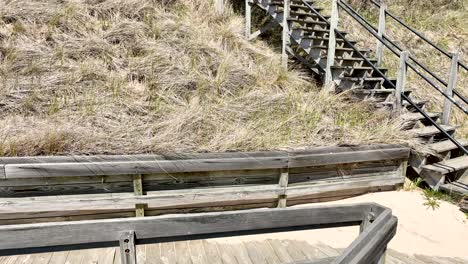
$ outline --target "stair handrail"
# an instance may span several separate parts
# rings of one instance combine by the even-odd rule
[[[443,128],[436,122],[423,110],[414,103],[403,91],[400,96],[405,100],[421,114],[435,127],[447,138],[463,152],[468,155],[468,150],[459,142],[454,138]],[[389,84],[390,86],[396,90],[396,85],[388,79],[386,75],[377,67],[363,54],[350,42],[344,36],[339,30],[335,29],[335,33],[342,38],[344,42],[354,50],[367,64],[383,78],[385,82]],[[313,12],[322,20],[328,24],[326,25],[330,25],[328,21],[314,8],[305,0],[302,0],[303,4],[305,5]],[[338,5],[342,6],[340,1],[338,1]]]
[[[430,40],[425,37],[419,32],[415,29],[407,24],[399,18],[394,15],[386,10],[385,11],[386,15],[390,16],[392,18],[400,24],[425,41],[427,43],[449,58],[452,59],[454,55],[444,50]],[[460,61],[458,61],[458,64],[467,71],[468,71],[468,67],[463,63]],[[380,8],[380,3],[374,0],[370,0],[375,6]]]
[[[338,5],[344,10],[362,26],[377,39],[382,43],[394,54],[399,57],[403,49],[383,34],[383,38],[378,35],[376,29],[366,20],[361,16],[348,4],[343,1],[339,1]],[[428,83],[441,94],[466,114],[468,114],[468,109],[455,100],[453,97],[448,94],[435,83],[420,71],[416,67],[410,63],[407,63],[407,66],[411,69],[424,80]],[[436,75],[419,62],[411,55],[408,57],[417,65],[439,81],[443,83],[443,80],[439,79]],[[468,104],[468,99],[466,98],[455,90],[453,90],[454,94],[458,94],[459,98],[461,98],[464,102]],[[395,51],[395,49],[391,46],[387,43],[389,43],[396,47],[400,51]],[[354,17],[357,16],[358,18]],[[363,24],[366,23],[367,25]]]
[[[395,47],[400,51],[400,52],[404,50],[398,44],[393,41],[387,36],[384,34],[382,34],[383,41],[379,39],[378,33],[374,35],[372,31],[377,32],[377,29],[369,22],[352,8],[347,2],[341,1],[341,3],[351,10],[353,14],[357,16],[360,20],[366,23],[369,28],[366,28],[366,26],[361,23],[360,24],[364,27],[371,33],[388,48],[396,55],[399,56],[399,53],[395,51],[388,45],[383,40],[387,41]],[[427,67],[417,60],[414,56],[410,55],[409,59],[410,59],[419,67],[444,86],[447,87],[448,83],[431,71]],[[432,86],[435,88],[453,103],[455,104],[460,108],[453,100],[449,99],[443,90],[433,82],[429,80],[427,76],[423,76],[421,72],[417,71],[413,65],[409,66],[412,69]],[[460,99],[466,104],[468,104],[468,98],[462,95],[459,91],[454,89],[452,92]],[[350,14],[357,22],[361,22],[351,14]],[[368,29],[371,28],[372,30]]]

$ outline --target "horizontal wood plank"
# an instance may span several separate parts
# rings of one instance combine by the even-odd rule
[[[5,171],[7,178],[24,178],[47,177],[81,176],[104,175],[139,174],[158,173],[195,172],[208,171],[231,170],[247,170],[277,168],[287,168],[287,157],[247,157],[245,158],[211,159],[189,160],[171,160],[149,161],[131,161],[109,162],[88,162],[48,163],[12,164],[5,165]]]
[[[358,204],[356,205],[324,206],[316,206],[296,208],[272,209],[255,209],[251,210],[183,215],[170,215],[153,217],[82,221],[70,222],[0,226],[0,249],[8,249],[25,248],[94,243],[112,241],[117,241],[123,231],[135,231],[137,239],[170,237],[245,231],[256,230],[326,224],[344,224],[362,220],[363,213],[369,211],[373,204]]]

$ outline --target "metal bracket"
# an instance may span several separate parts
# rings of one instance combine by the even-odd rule
[[[121,263],[124,264],[136,264],[136,258],[135,237],[135,232],[133,231],[127,231],[122,233],[119,240],[121,257]]]

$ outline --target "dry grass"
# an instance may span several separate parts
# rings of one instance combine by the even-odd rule
[[[84,153],[133,153],[189,151],[261,150],[320,145],[375,143],[415,143],[405,132],[399,131],[398,120],[389,120],[388,113],[374,110],[368,103],[348,103],[340,96],[334,96],[321,92],[302,72],[281,70],[279,56],[262,42],[248,43],[243,37],[243,19],[228,8],[224,17],[215,15],[212,2],[204,0],[178,0],[168,1],[144,0],[0,0],[0,156]]]
[[[466,41],[468,37],[468,0],[439,0],[435,1],[417,0],[395,0],[387,1],[389,10],[391,12],[448,52],[460,51],[462,61],[467,64],[468,45]],[[387,17],[386,31],[389,36],[421,62],[444,80],[448,81],[450,62],[448,58],[407,30],[389,17]],[[443,104],[444,97],[410,69],[409,71],[407,87],[412,90],[416,98],[429,100],[428,108],[430,111],[441,112]],[[353,20],[343,11],[341,15],[343,28],[351,33],[351,37],[358,40],[361,47],[376,50],[376,41],[374,37],[365,31],[363,27]],[[365,0],[354,0],[349,2],[376,27],[378,22],[378,9]],[[462,111],[453,105],[453,113],[451,123],[460,127],[457,131],[458,137],[468,138],[468,119]],[[384,55],[384,65],[395,78],[399,59],[386,48]],[[457,90],[466,97],[468,96],[468,72],[460,68],[458,72]],[[444,87],[434,79],[431,79],[442,88]]]

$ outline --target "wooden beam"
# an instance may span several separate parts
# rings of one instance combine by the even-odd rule
[[[332,77],[331,67],[334,66],[335,60],[336,37],[335,29],[336,31],[338,27],[339,14],[338,16],[338,6],[337,1],[339,0],[332,0],[332,8],[330,22],[330,27],[328,47],[327,58],[327,62],[325,72],[325,79],[324,83],[326,87],[330,89],[334,89],[332,83],[333,80]]]
[[[362,221],[362,215],[377,204],[356,204],[355,205],[317,206],[294,208],[268,209],[258,209],[239,211],[182,215],[171,215],[151,217],[79,221],[70,222],[12,225],[0,226],[0,248],[4,250],[42,247],[59,246],[119,241],[122,232],[126,231],[130,228],[134,231],[137,239],[180,237],[186,236],[188,240],[192,235],[215,234],[222,237],[225,232],[238,232],[256,230],[260,231],[269,229],[328,224],[348,224]]]
[[[134,192],[136,196],[139,196],[144,195],[143,188],[142,179],[142,175],[140,174],[135,174],[137,175],[133,175],[133,180]],[[148,205],[146,204],[136,204],[135,207],[135,211],[136,217],[144,217],[145,207]]]
[[[84,162],[76,163],[72,162],[62,163],[41,163],[19,164],[9,164],[5,166],[5,171],[7,178],[19,178],[52,177],[77,176],[108,175],[142,174],[157,173],[193,172],[204,171],[239,170],[267,169],[268,168],[283,168],[287,167],[287,156],[278,156],[274,157],[257,157],[214,159],[182,160],[137,161],[107,162]]]
[[[284,0],[283,12],[282,27],[282,65],[285,70],[287,70],[288,66],[288,59],[287,48],[290,44],[290,37],[289,22],[288,22],[290,7],[290,1],[292,0]]]
[[[279,180],[279,184],[278,184],[280,188],[284,188],[284,192],[286,193],[287,187],[288,186],[289,170],[287,169],[281,169]],[[281,208],[285,208],[287,205],[287,196],[284,194],[278,196],[278,207]]]
[[[453,97],[453,91],[456,87],[458,71],[459,54],[458,52],[454,54],[453,54],[451,66],[450,70],[449,81],[445,92],[448,96]],[[447,98],[444,97],[444,102],[442,118],[441,120],[442,124],[447,125],[450,123],[450,119],[452,106],[452,102]]]
[[[119,239],[120,250],[121,256],[121,264],[136,264],[137,262],[136,256],[135,237],[135,232],[133,231],[126,231],[121,233],[121,235]]]
[[[252,40],[256,38],[262,34],[266,32],[273,27],[276,23],[277,22],[273,20],[267,23],[267,24],[262,26],[261,28],[250,35],[249,40]]]
[[[395,90],[394,113],[396,115],[400,115],[402,111],[402,98],[401,96],[405,89],[407,74],[407,61],[409,57],[409,52],[407,51],[402,51],[400,55],[400,59],[398,71],[397,76],[396,88]]]
[[[246,20],[245,25],[245,35],[246,39],[250,40],[251,38],[251,14],[252,16],[251,7],[251,0],[245,0],[245,16]]]
[[[381,0],[380,4],[379,17],[378,32],[378,36],[383,39],[384,33],[385,35],[386,19],[386,14],[387,6],[385,2]],[[376,56],[377,58],[377,66],[381,66],[382,65],[383,57],[383,53],[385,46],[381,41],[377,40]]]

